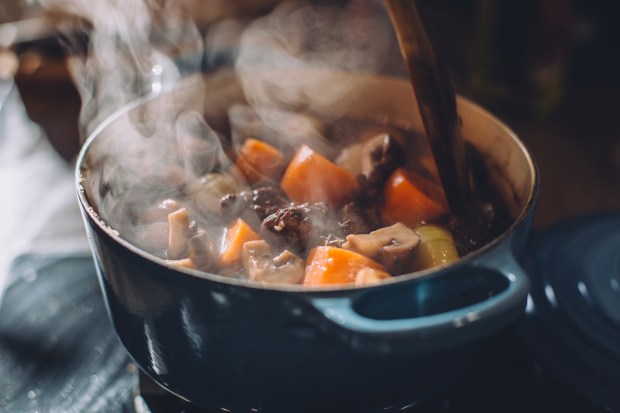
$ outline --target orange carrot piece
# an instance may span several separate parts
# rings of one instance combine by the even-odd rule
[[[264,178],[276,180],[283,169],[285,164],[283,155],[278,149],[262,141],[252,138],[248,138],[241,147],[235,164],[245,177],[250,185]]]
[[[243,246],[247,241],[262,240],[259,236],[246,222],[239,218],[234,223],[226,232],[223,242],[222,250],[220,256],[220,266],[224,267],[233,265],[239,263],[241,259],[241,254]]]
[[[338,208],[351,200],[353,191],[359,189],[355,176],[322,156],[304,144],[297,152],[289,164],[282,178],[280,184],[285,193],[295,202],[299,203],[310,202],[324,202],[332,208]]]
[[[382,208],[382,219],[386,225],[392,225],[399,222],[409,226],[419,225],[423,220],[427,222],[441,217],[449,212],[442,189],[427,179],[415,172],[401,168],[397,168],[390,177],[386,183],[384,191],[384,204]]]
[[[312,249],[307,259],[306,266],[306,270],[303,285],[314,286],[333,284],[345,284],[354,283],[360,270],[365,268],[369,268],[380,271],[385,271],[384,267],[375,261],[365,256],[349,250],[335,247],[324,246],[320,246]]]

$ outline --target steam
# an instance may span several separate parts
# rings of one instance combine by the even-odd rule
[[[198,81],[190,89],[154,100],[107,126],[102,137],[92,145],[86,166],[86,192],[102,219],[124,237],[151,252],[165,255],[165,214],[157,206],[163,199],[174,198],[187,207],[195,218],[212,233],[221,233],[223,222],[196,207],[193,196],[203,181],[205,174],[215,169],[235,180],[239,180],[221,142],[234,146],[249,136],[261,137],[290,155],[303,142],[326,155],[333,155],[335,146],[325,135],[325,126],[321,120],[304,112],[342,100],[356,88],[356,80],[344,81],[343,72],[375,73],[385,68],[392,41],[389,23],[379,3],[352,0],[345,6],[327,7],[292,1],[282,3],[270,13],[246,25],[232,19],[213,24],[204,38],[183,3],[169,0],[40,0],[43,6],[81,17],[85,21],[81,29],[89,34],[88,53],[74,56],[72,71],[83,101],[80,123],[85,137],[113,113],[137,99],[167,90],[189,75],[202,72],[203,64],[225,59],[224,54],[237,46],[234,70],[249,105],[233,105],[226,114],[231,130],[230,141],[205,120],[204,98],[218,103],[213,90]],[[318,96],[314,93],[318,85],[331,85]]]
[[[201,71],[204,49],[203,37],[181,2],[169,0],[39,0],[43,7],[80,18],[67,23],[61,28],[66,34],[67,45],[73,52],[71,66],[73,78],[82,100],[80,127],[84,139],[114,113],[137,100],[169,90],[182,78]],[[140,213],[161,199],[180,197],[187,182],[195,179],[210,165],[206,163],[200,168],[196,159],[200,156],[213,163],[211,152],[220,151],[218,139],[202,118],[202,98],[196,95],[191,106],[182,114],[171,99],[161,99],[157,103],[149,104],[129,117],[122,117],[106,130],[105,139],[98,140],[93,147],[93,156],[89,157],[88,168],[96,173],[89,174],[89,195],[99,214],[109,226],[120,232],[126,239],[137,242],[145,238],[138,221]],[[87,48],[81,43],[85,36],[88,40]]]
[[[386,13],[380,4],[366,1],[352,1],[346,6],[317,6],[298,1],[289,1],[281,4],[268,15],[251,23],[242,34],[235,69],[248,103],[267,132],[263,136],[286,153],[296,150],[303,142],[326,156],[335,156],[337,149],[333,141],[324,138],[325,129],[319,120],[306,116],[302,117],[291,115],[291,112],[319,112],[333,104],[344,99],[360,86],[357,78],[343,75],[343,73],[376,73],[382,71],[387,61],[393,36],[388,21],[378,18]],[[232,136],[237,143],[249,135]],[[231,113],[231,119],[235,119],[238,111]]]
[[[286,2],[275,9],[271,14],[252,23],[244,32],[241,40],[240,51],[236,64],[236,70],[249,103],[255,108],[281,108],[287,110],[307,107],[313,102],[322,105],[337,101],[355,88],[353,81],[344,81],[338,73],[342,71],[376,73],[382,69],[387,59],[391,38],[390,29],[383,20],[377,18],[378,9],[374,3],[353,1],[346,7],[319,7],[300,2]],[[318,97],[314,91],[318,85],[330,84],[330,89]]]
[[[75,50],[80,46],[72,42],[76,32],[85,32],[90,40],[86,54],[75,54],[72,60],[72,75],[82,99],[82,109],[80,122],[84,135],[88,135],[100,123],[121,107],[147,94],[159,92],[175,83],[183,74],[200,71],[203,46],[202,38],[187,12],[176,1],[138,0],[40,0],[42,5],[51,10],[58,10],[82,19],[83,24],[77,28],[73,23],[63,28],[68,34],[69,47]],[[184,58],[175,61],[180,55]]]

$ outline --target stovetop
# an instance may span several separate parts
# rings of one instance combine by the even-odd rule
[[[28,256],[17,258],[12,268],[12,275],[15,280],[7,290],[0,307],[0,411],[10,413],[59,412],[86,412],[93,413],[133,411],[133,396],[138,383],[137,372],[117,338],[106,315],[92,260],[89,256]]]
[[[488,358],[465,377],[447,394],[422,404],[413,405],[406,409],[399,409],[394,411],[412,413],[492,413],[557,412],[602,413],[608,411],[590,402],[553,378],[524,350],[512,330],[506,329],[496,339],[495,351],[491,354],[487,354]],[[172,397],[141,372],[140,381],[141,396],[149,409],[139,413],[206,413],[205,411],[185,401]]]
[[[19,258],[12,267],[13,282],[6,292],[0,310],[0,411],[24,413],[48,412],[204,413],[200,408],[172,396],[150,380],[133,364],[115,335],[108,319],[98,285],[92,258],[84,255],[52,256],[27,255]],[[541,325],[528,321],[534,311],[543,311],[535,292],[549,286],[537,270],[542,265],[535,259],[526,259],[524,263],[533,279],[533,292],[522,320],[497,334],[493,339],[492,351],[470,372],[446,394],[425,403],[409,407],[407,411],[416,413],[567,412],[594,413],[614,411],[618,395],[611,387],[603,397],[589,390],[593,383],[606,378],[604,370],[594,376],[580,375],[583,386],[575,385],[575,368],[564,376],[549,362],[540,358],[541,340]],[[539,243],[549,244],[550,233],[535,236],[528,256],[540,258],[542,253],[549,254]],[[620,229],[620,218],[615,217],[611,227]],[[613,254],[612,263],[619,263],[618,254]],[[611,355],[610,369],[618,361]],[[610,229],[608,216],[604,227]],[[567,351],[558,347],[558,353]]]

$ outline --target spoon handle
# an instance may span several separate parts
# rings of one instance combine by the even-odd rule
[[[454,90],[446,69],[438,59],[427,36],[414,0],[383,0],[395,30],[402,56],[405,62],[418,104],[429,144],[435,160],[450,210],[455,214],[462,212],[466,205],[471,192],[465,146],[461,133]]]

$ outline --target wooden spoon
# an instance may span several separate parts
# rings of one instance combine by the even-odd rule
[[[471,191],[465,146],[461,133],[460,122],[457,114],[455,93],[446,69],[435,54],[422,23],[414,0],[383,0],[395,30],[403,58],[407,67],[427,136],[439,173],[450,210],[456,215],[462,215],[466,207]]]

